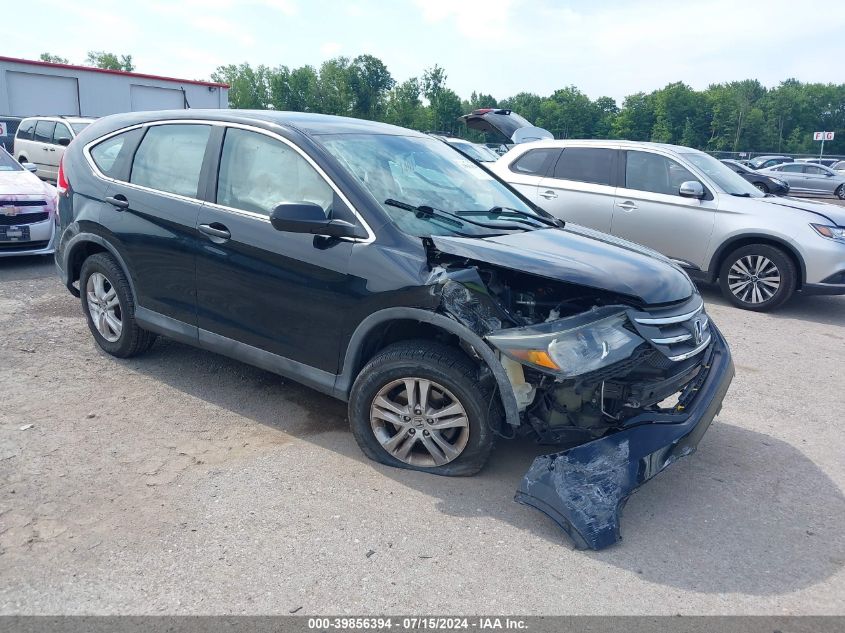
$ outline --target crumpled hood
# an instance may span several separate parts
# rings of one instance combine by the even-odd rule
[[[829,220],[839,226],[845,226],[845,207],[841,207],[836,205],[824,202],[802,199],[794,197],[779,197],[773,196],[754,200],[766,204],[771,204],[800,211],[806,211]],[[818,222],[818,220],[812,218],[808,221]]]
[[[433,245],[442,252],[556,280],[604,290],[632,297],[645,304],[660,304],[685,300],[693,294],[695,288],[686,273],[663,257],[638,245],[578,226],[567,225],[564,229],[551,228],[486,238],[468,238],[445,236],[432,236]]]
[[[0,196],[6,197],[19,195],[21,196],[34,195],[41,196],[48,195],[48,192],[42,181],[35,175],[27,171],[0,171]]]

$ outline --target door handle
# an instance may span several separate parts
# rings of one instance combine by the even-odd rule
[[[231,234],[227,227],[219,223],[215,223],[211,224],[202,224],[198,226],[199,231],[210,237],[225,241],[231,239]]]
[[[122,194],[117,194],[114,196],[109,196],[105,198],[105,201],[117,208],[118,212],[129,207],[129,202],[127,198]]]
[[[636,204],[631,201],[626,201],[622,203],[619,203],[617,206],[621,208],[627,212],[638,208]]]
[[[49,151],[54,152],[56,151],[55,148],[49,148]]]
[[[548,190],[541,192],[539,195],[545,199],[549,199],[548,200],[557,198],[559,196],[552,190]]]

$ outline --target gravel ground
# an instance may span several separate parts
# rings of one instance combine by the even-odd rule
[[[147,356],[122,362],[99,352],[88,332],[78,302],[61,287],[48,260],[0,259],[0,614],[121,614],[328,613],[709,614],[845,614],[845,452],[842,425],[845,402],[845,297],[801,297],[773,315],[754,314],[728,307],[713,289],[703,289],[712,318],[721,326],[734,351],[737,375],[721,413],[693,456],[680,461],[632,496],[623,518],[623,543],[599,553],[573,550],[562,532],[544,516],[511,500],[519,479],[539,450],[528,443],[501,443],[483,473],[468,479],[449,479],[387,468],[364,459],[347,429],[343,404],[266,372],[179,344],[160,340]]]

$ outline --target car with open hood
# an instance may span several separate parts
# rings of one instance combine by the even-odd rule
[[[485,465],[495,441],[525,436],[558,447],[536,459],[518,487],[517,499],[550,515],[580,547],[602,548],[619,540],[619,510],[634,489],[695,448],[721,406],[734,372],[730,351],[687,273],[666,258],[629,242],[558,221],[463,154],[429,135],[375,122],[306,113],[189,110],[115,115],[96,121],[70,144],[59,171],[60,241],[55,260],[63,283],[78,297],[94,341],[117,358],[139,355],[160,335],[226,355],[291,378],[347,402],[351,431],[365,455],[383,464],[441,475],[472,475]]]
[[[57,193],[55,187],[42,181],[33,174],[37,166],[28,163],[21,166],[5,149],[0,148],[0,257],[28,255],[48,255],[53,253],[56,230],[56,213]]]

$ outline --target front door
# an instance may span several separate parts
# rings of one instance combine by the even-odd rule
[[[318,204],[330,215],[339,204],[332,188],[303,155],[291,144],[261,132],[227,127],[223,141],[215,190],[209,193],[210,201],[200,211],[197,228],[203,236],[197,262],[198,314],[200,340],[216,348],[244,344],[332,374],[338,372],[339,336],[343,315],[338,308],[348,290],[348,263],[353,243],[314,235],[283,232],[274,229],[269,219],[272,209],[282,202],[310,202]]]
[[[612,234],[651,248],[685,265],[706,270],[708,263],[706,259],[715,222],[716,200],[680,197],[679,192],[680,183],[700,180],[676,161],[661,154],[645,151],[626,151],[621,153],[624,161],[624,179],[616,193],[612,224]]]

